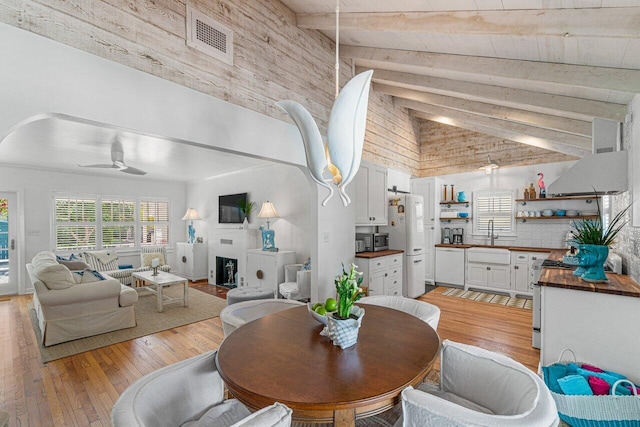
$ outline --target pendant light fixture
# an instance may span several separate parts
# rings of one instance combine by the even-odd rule
[[[310,113],[300,104],[291,100],[282,100],[275,104],[288,113],[295,123],[300,131],[305,149],[306,160],[310,175],[315,182],[329,190],[329,195],[322,201],[322,206],[326,206],[334,191],[333,186],[337,188],[343,205],[347,206],[351,201],[345,190],[347,186],[353,179],[359,169],[364,141],[370,84],[373,70],[366,71],[355,76],[339,92],[339,0],[336,0],[336,59],[335,68],[336,72],[335,93],[336,98],[330,114],[327,133],[328,139],[326,145],[316,123]],[[330,176],[324,177],[327,171]]]
[[[492,161],[490,155],[488,155],[488,164],[480,167],[479,170],[484,170],[486,175],[492,174],[493,170],[499,168],[499,165],[494,161]]]

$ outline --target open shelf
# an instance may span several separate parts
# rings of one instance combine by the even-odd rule
[[[442,217],[438,219],[442,222],[449,222],[449,223],[453,221],[464,221],[468,223],[472,218],[471,217],[463,218],[442,218]]]
[[[593,199],[600,198],[600,196],[575,196],[553,197],[542,198],[530,199],[515,199],[515,201],[520,203],[525,206],[527,202],[549,202],[553,201],[572,200],[584,200],[588,203],[592,203]]]
[[[553,215],[555,216],[541,217],[525,217],[515,216],[516,220],[520,220],[524,223],[530,220],[532,221],[557,220],[576,220],[593,219],[597,219],[598,217],[597,215],[587,216],[561,216]]]
[[[453,205],[465,205],[465,207],[469,207],[470,206],[470,202],[467,201],[463,202],[446,201],[442,201],[441,200],[440,205],[444,205],[450,208]]]

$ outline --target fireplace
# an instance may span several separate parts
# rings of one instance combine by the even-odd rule
[[[238,283],[238,259],[216,256],[216,285],[222,286],[228,288],[233,288],[237,287]]]

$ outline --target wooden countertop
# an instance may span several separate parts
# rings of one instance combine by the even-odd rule
[[[606,273],[609,280],[605,283],[594,283],[586,281],[573,275],[573,270],[553,268],[543,268],[538,284],[544,286],[576,290],[617,295],[635,297],[640,298],[640,286],[627,275],[621,275],[610,273]],[[548,259],[561,260],[566,251],[567,250],[553,250]]]
[[[490,248],[507,249],[513,251],[538,252],[543,253],[550,252],[558,249],[554,248],[526,247],[522,247],[497,245],[490,246],[492,245],[468,244],[436,244],[435,247],[456,248],[469,249],[467,248],[478,247]]]
[[[364,252],[356,253],[355,256],[357,258],[368,258],[368,259],[386,256],[398,254],[401,254],[405,251],[399,250],[383,250],[385,251],[369,252]]]

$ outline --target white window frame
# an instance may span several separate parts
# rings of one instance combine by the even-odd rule
[[[53,246],[55,251],[66,251],[89,250],[99,248],[100,233],[98,225],[99,214],[99,209],[98,196],[94,194],[81,194],[59,193],[54,193],[52,196],[52,225],[51,229]],[[86,221],[64,222],[57,222],[57,207],[56,202],[60,199],[91,200],[96,204],[95,209],[95,222]],[[83,226],[95,227],[95,247],[90,247],[80,248],[76,247],[72,248],[58,248],[57,233],[57,228],[64,226],[70,226],[85,227]]]
[[[136,247],[136,217],[137,209],[136,207],[138,203],[135,197],[107,196],[100,196],[99,198],[100,228],[100,239],[101,247],[105,249],[131,249]],[[133,203],[133,221],[122,221],[104,222],[103,203],[108,202]],[[133,231],[133,239],[132,244],[128,245],[121,242],[116,245],[106,247],[104,241],[104,229],[107,227],[132,227]]]
[[[52,246],[56,252],[70,252],[77,251],[77,248],[58,248],[57,235],[57,227],[61,225],[69,225],[69,223],[58,223],[56,219],[56,200],[63,198],[74,199],[83,199],[94,200],[96,204],[96,219],[95,223],[74,223],[70,225],[88,225],[96,227],[95,247],[91,248],[79,249],[82,250],[91,250],[112,249],[119,252],[135,249],[139,249],[144,246],[152,246],[161,245],[154,242],[147,244],[142,244],[141,232],[143,224],[149,223],[141,220],[140,211],[140,206],[142,202],[167,203],[167,221],[154,221],[153,224],[165,226],[168,234],[166,243],[162,243],[163,246],[169,247],[172,242],[172,235],[170,227],[171,221],[171,202],[169,198],[139,197],[87,194],[83,193],[52,192],[52,219],[51,236]],[[103,223],[102,212],[102,205],[103,201],[132,201],[134,204],[134,223],[124,222],[125,223],[113,222]],[[134,226],[134,246],[120,246],[105,248],[103,244],[103,226],[122,225],[128,225],[131,224]]]
[[[499,225],[494,228],[494,234],[503,237],[516,237],[515,198],[515,191],[511,190],[485,190],[483,191],[475,191],[473,195],[473,235],[479,237],[487,237],[488,229],[488,221],[491,219],[499,219],[508,220],[508,225],[502,226]],[[508,209],[501,212],[481,212],[482,199],[487,198],[509,198],[502,203],[502,207]]]

